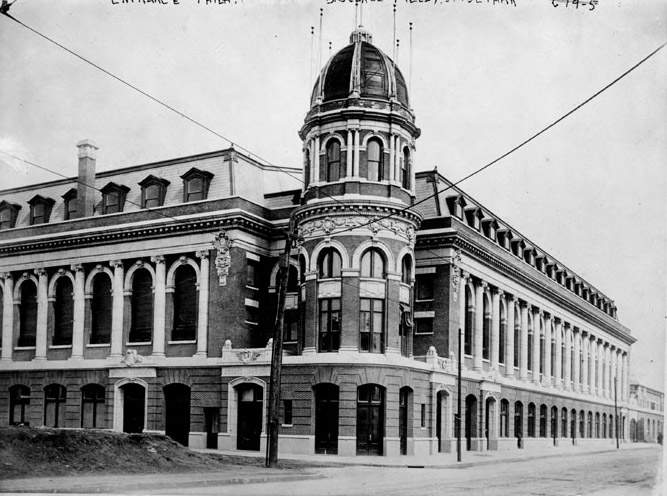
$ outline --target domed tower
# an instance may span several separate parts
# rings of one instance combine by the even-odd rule
[[[350,44],[331,57],[322,70],[312,92],[311,106],[299,133],[303,142],[304,164],[304,187],[301,206],[294,212],[295,225],[303,238],[301,261],[304,314],[303,353],[355,353],[355,364],[365,355],[377,366],[376,353],[399,361],[411,355],[411,310],[415,235],[422,218],[417,212],[405,209],[414,203],[414,165],[415,141],[420,133],[409,105],[409,97],[404,77],[393,61],[372,43],[372,35],[361,26],[351,34]]]

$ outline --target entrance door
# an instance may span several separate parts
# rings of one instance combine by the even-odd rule
[[[315,392],[316,405],[315,420],[315,452],[319,454],[338,454],[338,448],[339,401],[339,391],[338,387],[332,384],[323,384],[316,387]]]
[[[190,388],[183,384],[171,384],[164,387],[165,405],[165,431],[166,435],[183,445],[188,446],[189,439],[190,419]]]
[[[262,429],[263,393],[263,388],[257,385],[251,384],[238,387],[238,415],[237,422],[238,428],[237,449],[259,451],[260,449],[260,438]]]
[[[204,410],[206,434],[206,445],[207,449],[218,449],[219,416],[219,411],[217,407],[205,407]]]
[[[384,391],[380,386],[372,385],[368,385],[358,388],[357,423],[357,455],[382,455],[382,451],[384,427]]]
[[[469,452],[472,448],[472,439],[477,437],[477,398],[473,395],[466,396],[465,428],[466,448]]]
[[[408,436],[409,414],[409,410],[410,388],[401,388],[399,396],[399,429],[400,451],[400,455],[407,455],[407,442]]]
[[[145,390],[143,386],[136,384],[126,384],[121,387],[123,394],[123,432],[130,433],[140,433],[144,430],[145,407]]]

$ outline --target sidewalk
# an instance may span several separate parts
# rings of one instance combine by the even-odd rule
[[[464,452],[461,463],[457,462],[455,453],[418,457],[411,456],[389,457],[348,457],[333,455],[285,455],[280,457],[280,461],[288,461],[303,465],[303,469],[282,469],[274,470],[256,466],[232,466],[228,471],[168,474],[72,476],[1,480],[0,492],[23,493],[107,493],[182,488],[187,488],[273,482],[286,482],[322,478],[317,467],[373,466],[419,468],[445,468],[454,469],[502,463],[519,462],[528,458],[532,459],[571,456],[578,454],[615,451],[615,446],[587,447],[564,446],[544,451],[518,450],[512,451]],[[199,452],[264,458],[264,452],[227,452],[212,450],[195,450]],[[659,445],[638,443],[621,445],[621,450],[658,449]]]

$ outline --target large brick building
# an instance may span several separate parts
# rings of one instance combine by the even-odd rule
[[[0,359],[0,422],[75,428],[106,428],[121,431],[161,431],[190,446],[245,450],[264,449],[272,326],[276,311],[276,277],[286,229],[291,221],[304,242],[293,252],[287,294],[280,443],[281,452],[375,455],[434,454],[453,450],[459,339],[463,354],[462,389],[462,432],[467,450],[546,449],[565,443],[610,443],[617,425],[621,438],[627,438],[631,332],[619,323],[613,300],[439,174],[414,171],[418,130],[402,74],[362,28],[353,31],[349,45],[329,59],[313,89],[311,107],[299,132],[303,142],[303,168],[269,167],[234,149],[96,173],[94,143],[80,142],[78,178],[0,191],[0,273],[2,344]],[[621,408],[614,413],[614,390]]]

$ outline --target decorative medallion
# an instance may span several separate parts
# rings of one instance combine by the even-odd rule
[[[225,230],[221,230],[216,235],[214,241],[214,247],[217,252],[215,263],[216,270],[219,278],[219,286],[226,286],[226,280],[231,263],[230,248],[232,247],[233,241],[228,236]]]

